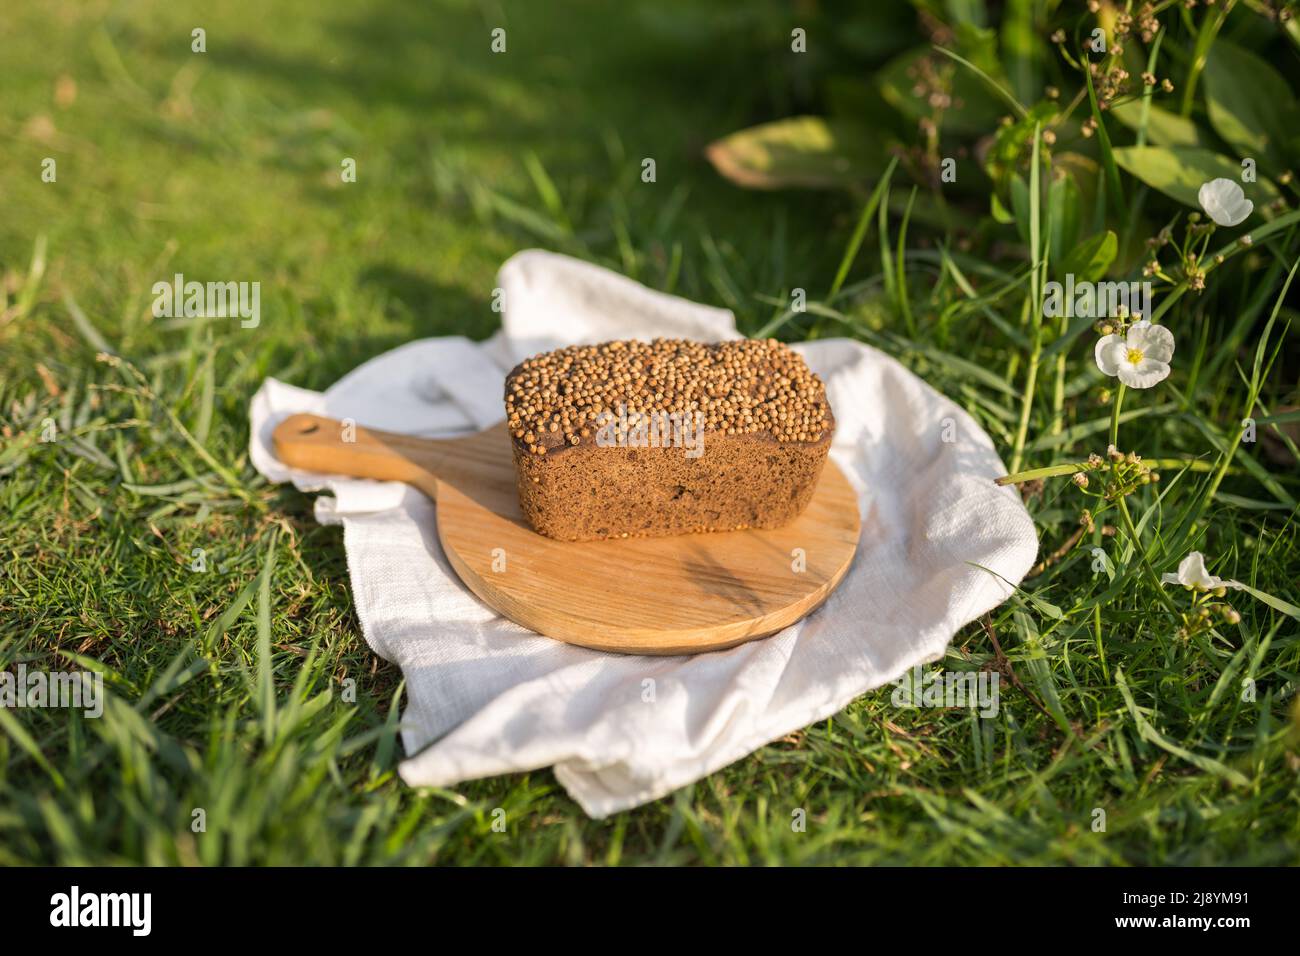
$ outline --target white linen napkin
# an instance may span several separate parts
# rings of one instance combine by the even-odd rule
[[[582,649],[537,635],[497,615],[462,585],[439,548],[432,503],[405,485],[303,473],[276,461],[269,438],[276,424],[292,412],[314,412],[386,430],[440,437],[484,428],[503,418],[503,376],[517,361],[546,348],[621,338],[681,337],[709,341],[738,337],[731,312],[662,294],[612,272],[565,256],[529,249],[504,263],[497,281],[504,294],[503,329],[483,345],[458,336],[420,340],[373,358],[320,394],[267,378],[251,403],[251,460],[269,480],[332,493],[316,500],[317,520],[342,524],[354,602],[369,647],[405,674],[408,700],[401,727],[407,756],[398,769],[409,786],[450,786],[460,781],[551,766],[561,784],[591,817],[601,817],[660,797],[842,708],[854,698],[943,655],[956,630],[1004,601],[1032,565],[1038,548],[1034,527],[1015,490],[992,484],[1005,471],[989,437],[965,412],[886,355],[854,340],[821,340],[794,346],[825,381],[838,425],[831,453],[858,493],[863,527],[855,561],[840,586],[819,611],[776,635],[723,652],[669,658],[617,655]]]

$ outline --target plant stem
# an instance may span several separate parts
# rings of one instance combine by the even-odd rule
[[[1105,655],[1101,627],[1101,605],[1094,605],[1094,629],[1099,658],[1103,671],[1103,677],[1108,681],[1110,680]]]
[[[1222,265],[1215,260],[1220,256],[1224,256],[1224,264],[1245,249],[1253,247],[1266,237],[1288,228],[1300,220],[1300,210],[1294,210],[1249,233],[1254,239],[1252,246],[1245,245],[1237,238],[1221,247],[1211,256],[1205,259],[1203,272],[1205,276]],[[1188,281],[1184,279],[1167,292],[1159,307],[1155,309],[1151,318],[1152,323],[1158,323],[1161,318],[1188,290]]]
[[[1042,348],[1042,334],[1043,312],[1042,292],[1045,275],[1042,244],[1041,214],[1040,123],[1034,126],[1031,156],[1030,183],[1030,220],[1029,224],[1032,265],[1029,295],[1026,305],[1032,319],[1031,334],[1031,350],[1020,417],[1012,457],[1011,471],[1017,471],[1020,465],[1036,388],[1039,360]]]
[[[827,303],[832,303],[843,286],[865,236],[871,219],[876,212],[883,193],[887,188],[898,161],[898,156],[894,155],[881,178],[874,188],[865,206],[845,252],[834,280],[826,299]]]
[[[1164,587],[1149,562],[1137,531],[1128,509],[1124,496],[1118,496],[1117,501],[1118,509],[1121,516],[1123,526],[1132,543],[1140,564],[1161,601],[1168,609],[1172,613],[1176,616],[1178,612],[1171,600],[1165,592]]]
[[[1219,9],[1207,16],[1196,36],[1192,62],[1183,85],[1183,94],[1180,115],[1184,117],[1190,116],[1193,107],[1197,82],[1205,66],[1212,45],[1227,16],[1235,5],[1236,0],[1230,0]]]
[[[1029,333],[1032,337],[1031,351],[1029,355],[1020,416],[1009,470],[1014,474],[1020,467],[1029,423],[1036,383],[1041,346],[1039,329],[1036,324]],[[1030,300],[1026,299],[1025,310],[1031,309]]]
[[[1265,378],[1272,366],[1271,360],[1265,368],[1263,362],[1267,342],[1293,278],[1300,267],[1300,259],[1296,260],[1290,271],[1275,304],[1257,349],[1253,371],[1249,386],[1247,400],[1242,412],[1243,421],[1236,431],[1232,441],[1222,451],[1219,465],[1206,492],[1201,498],[1192,521],[1193,525],[1198,522],[1213,499],[1239,447],[1247,426],[1246,421],[1254,410]],[[1289,320],[1283,332],[1284,338],[1290,327]]]
[[[1127,508],[1125,496],[1120,494],[1116,501],[1124,528],[1131,541],[1143,569],[1150,581],[1161,601],[1172,613],[1178,614],[1172,602],[1164,592],[1163,586],[1147,558],[1138,533]],[[1110,444],[1117,447],[1117,440],[1120,412],[1126,389],[1125,383],[1120,382],[1113,404],[1110,432]],[[1117,466],[1112,461],[1111,468],[1113,473],[1117,471]]]
[[[1017,432],[1011,465],[1011,471],[1015,471],[1019,468],[1026,438],[1039,364],[1039,349],[1036,343],[1030,355],[1022,403],[1021,415]]]
[[[1001,477],[995,480],[995,484],[1002,486],[1018,484],[1038,479],[1067,476],[1090,469],[1087,462],[1072,462],[1027,470]],[[1185,468],[1197,472],[1212,472],[1217,466],[1209,460],[1185,458],[1166,458],[1164,459],[1152,459],[1145,461],[1150,467],[1161,470]]]
[[[1117,438],[1120,414],[1123,399],[1126,389],[1126,385],[1120,381],[1113,405],[1109,437],[1109,443],[1118,447],[1117,442]]]
[[[1053,419],[1050,434],[1055,435],[1060,434],[1064,428],[1064,406],[1066,371],[1066,350],[1062,349],[1057,355],[1056,359],[1055,380],[1053,394]],[[1062,337],[1068,332],[1068,320],[1063,314],[1058,329],[1058,336]]]

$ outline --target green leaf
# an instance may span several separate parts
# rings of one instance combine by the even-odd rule
[[[1271,607],[1293,618],[1300,620],[1300,608],[1282,599],[1239,582],[1240,588]]]
[[[1147,136],[1150,143],[1159,146],[1207,146],[1209,139],[1196,125],[1193,121],[1151,104],[1147,124]],[[1110,111],[1123,125],[1135,131],[1139,129],[1142,106],[1140,101],[1131,101],[1113,106]]]
[[[1085,69],[1084,75],[1089,97],[1089,104],[1096,131],[1096,136],[1103,169],[1105,173],[1106,192],[1115,211],[1122,219],[1127,217],[1127,203],[1118,173],[1116,152],[1111,143],[1105,119],[1102,115],[1091,72]]]
[[[1081,193],[1072,176],[1063,173],[1053,180],[1048,190],[1049,256],[1051,264],[1060,262],[1066,251],[1074,245],[1078,236],[1081,219]]]
[[[1034,147],[1035,130],[1045,128],[1057,121],[1060,107],[1050,101],[1044,101],[1035,105],[1031,110],[1022,112],[1023,118],[1009,124],[997,126],[991,144],[985,152],[983,162],[984,171],[994,184],[995,189],[1004,205],[1009,202],[1008,196],[1012,177],[1021,173],[1024,168],[1027,155]]]
[[[1034,8],[1036,4],[1030,0],[1009,0],[1004,8],[1001,36],[1001,46],[1012,91],[1021,102],[1032,102],[1037,99],[1042,89],[1041,66],[1043,46],[1039,41],[1034,28]]]
[[[1060,607],[1041,598],[1030,592],[1017,588],[1018,596],[1028,605],[1046,617],[1053,620],[1063,620],[1065,616]]]
[[[1002,202],[995,193],[990,193],[990,213],[993,219],[997,222],[1004,225],[1010,225],[1015,221],[1014,217],[1006,208]]]
[[[213,416],[215,391],[214,359],[218,347],[212,343],[210,338],[204,350],[203,363],[201,367],[201,390],[196,420],[192,431],[196,440],[201,444],[206,445]]]
[[[1074,247],[1060,264],[1060,274],[1074,274],[1077,280],[1096,281],[1104,276],[1116,257],[1118,250],[1117,236],[1113,231],[1107,230],[1084,240]]]
[[[1000,73],[1002,69],[998,54],[998,35],[996,30],[986,26],[977,26],[972,23],[959,23],[954,28],[955,46],[974,66],[987,73]]]
[[[1300,409],[1290,410],[1255,419],[1257,425],[1272,424],[1279,424],[1300,421]]]
[[[1286,169],[1287,160],[1284,150],[1288,135],[1286,110],[1296,98],[1285,80],[1269,63],[1252,53],[1221,39],[1213,45],[1206,64],[1204,76],[1209,119],[1218,135],[1236,149],[1240,158],[1251,158],[1273,172]]]
[[[1026,243],[1030,242],[1029,227],[1031,218],[1030,213],[1031,200],[1029,186],[1021,176],[1015,175],[1010,180],[1009,189],[1012,210],[1017,230],[1021,240]]]
[[[6,706],[0,709],[0,729],[19,745],[51,778],[59,790],[65,787],[65,780],[57,769],[50,764],[36,741],[18,720],[10,714]]]
[[[1052,170],[1064,171],[1072,177],[1080,193],[1081,230],[1090,231],[1101,226],[1101,222],[1091,223],[1095,216],[1098,194],[1098,186],[1102,174],[1099,165],[1091,158],[1078,153],[1066,150],[1052,155]]]
[[[812,188],[844,188],[878,176],[884,165],[882,153],[864,128],[852,122],[827,120],[819,117],[803,116],[771,122],[739,131],[712,143],[706,149],[707,157],[719,173],[736,184],[753,189]]]
[[[897,157],[893,157],[883,175],[874,188],[863,211],[843,257],[827,298],[828,302],[832,301],[841,289],[864,238],[871,219],[880,203],[882,195],[886,192],[897,162]]]
[[[1199,209],[1198,191],[1205,182],[1217,178],[1239,179],[1241,168],[1236,162],[1220,154],[1202,148],[1184,147],[1135,146],[1114,149],[1114,157],[1118,165],[1151,187],[1190,207]],[[1269,180],[1262,179],[1256,182],[1242,184],[1248,198],[1254,201],[1257,213],[1266,204],[1277,197],[1276,189]]]
[[[1221,777],[1238,786],[1249,786],[1249,781],[1241,772],[1205,755],[1196,753],[1178,744],[1157,730],[1148,720],[1136,703],[1122,670],[1117,668],[1115,674],[1115,682],[1139,731],[1141,738],[1182,759],[1205,771]]]
[[[86,316],[69,291],[65,289],[63,293],[63,301],[74,325],[89,345],[97,351],[109,354],[117,354],[114,350]]]
[[[271,602],[270,587],[275,559],[275,551],[278,535],[278,528],[272,531],[266,557],[258,579],[258,588],[256,614],[257,634],[256,646],[257,666],[256,686],[258,706],[262,720],[265,743],[270,744],[275,737],[277,703],[272,664],[272,650],[270,606]]]
[[[502,194],[498,193],[481,183],[475,182],[470,190],[471,200],[482,215],[495,215],[541,238],[558,243],[563,242],[568,236],[564,228],[543,214]]]

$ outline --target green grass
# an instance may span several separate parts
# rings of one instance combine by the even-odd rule
[[[735,15],[682,1],[619,14],[611,4],[453,3],[231,3],[198,14],[180,3],[16,2],[0,10],[6,77],[0,92],[0,268],[0,667],[100,670],[111,700],[97,721],[59,710],[0,710],[0,863],[1064,863],[1191,864],[1295,862],[1300,836],[1296,709],[1300,624],[1281,609],[1230,591],[1243,620],[1182,640],[1166,602],[1185,610],[1187,593],[1149,583],[1198,547],[1218,574],[1296,604],[1299,482],[1285,444],[1234,444],[1244,409],[1262,418],[1295,399],[1294,312],[1274,307],[1300,246],[1289,225],[1230,257],[1202,294],[1165,295],[1158,306],[1179,340],[1172,378],[1154,390],[1126,394],[1118,444],[1151,459],[1197,459],[1126,499],[1140,542],[1060,476],[1028,498],[1047,556],[1069,541],[1087,505],[1097,527],[1024,585],[1021,595],[955,638],[945,668],[1004,667],[1002,710],[990,720],[962,710],[899,710],[888,687],[668,798],[599,823],[586,818],[547,771],[478,781],[449,790],[409,790],[395,776],[401,675],[366,649],[351,604],[340,530],[315,524],[310,497],[261,481],[247,462],[247,401],[265,375],[320,389],[363,360],[418,336],[492,333],[494,271],[513,252],[535,244],[596,260],[657,287],[735,309],[742,328],[794,339],[853,334],[895,355],[978,417],[1004,454],[1034,469],[1104,452],[1112,413],[1086,334],[1062,346],[1027,296],[1049,269],[1034,256],[971,254],[912,215],[913,183],[898,169],[878,208],[890,234],[872,228],[873,209],[836,193],[745,193],[717,178],[700,151],[714,137],[800,106],[801,75],[765,60],[789,38],[778,4]],[[171,275],[262,283],[262,323],[152,318],[150,285]],[[801,314],[786,309],[794,287],[833,292]],[[488,32],[506,26],[509,52],[492,55]],[[339,182],[341,158],[357,159],[358,183]],[[207,30],[207,54],[189,52],[193,27]],[[1111,571],[1094,573],[1091,547],[1105,548]],[[57,159],[58,183],[40,181],[43,158]],[[656,158],[657,183],[639,180],[645,156]],[[1050,235],[1034,193],[1034,238]],[[191,571],[193,549],[204,548],[208,571]],[[807,832],[791,830],[794,809],[807,810]],[[507,832],[493,832],[493,809],[506,810]],[[51,418],[59,440],[37,441]]]

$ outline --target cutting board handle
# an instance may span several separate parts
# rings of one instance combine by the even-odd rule
[[[458,439],[433,440],[375,430],[313,414],[299,413],[290,416],[276,426],[271,437],[275,452],[280,461],[292,467],[319,473],[343,475],[348,477],[407,482],[422,490],[431,498],[435,499],[440,465],[450,466],[458,447]]]

